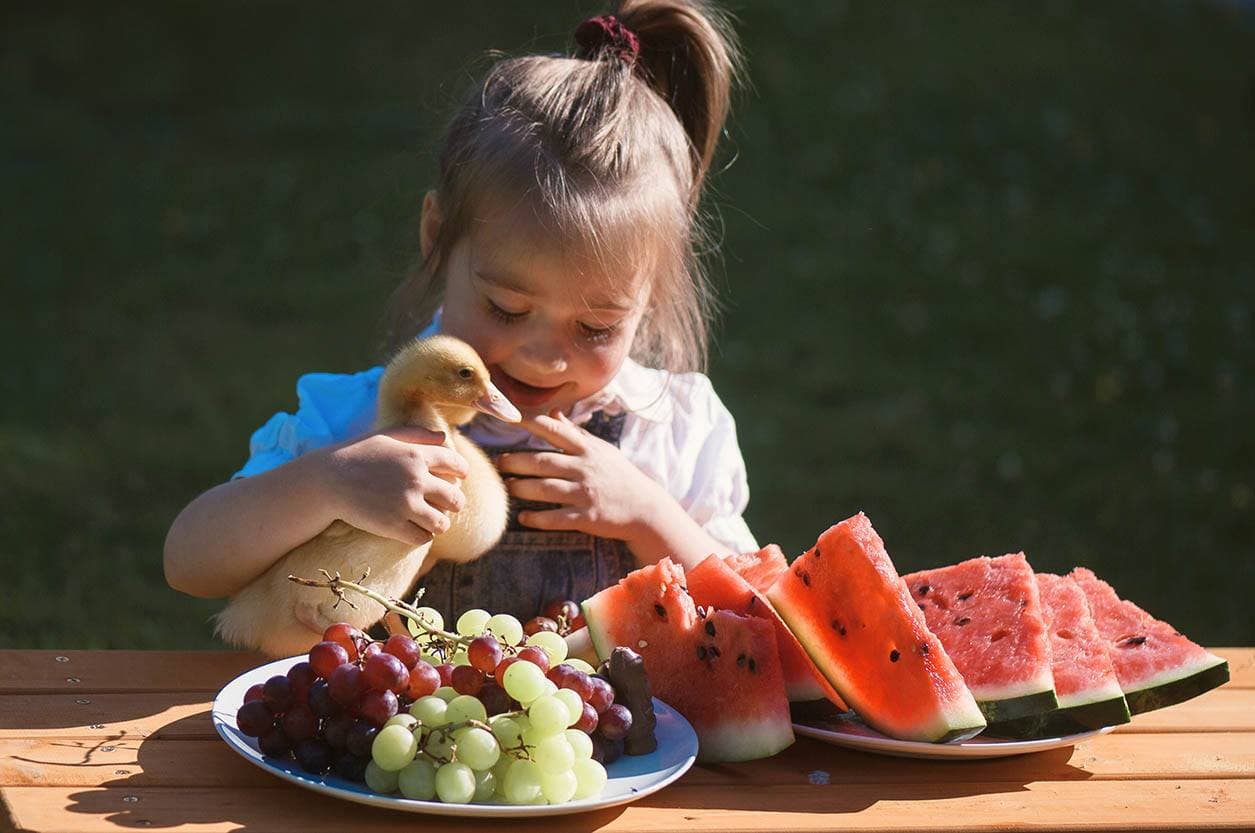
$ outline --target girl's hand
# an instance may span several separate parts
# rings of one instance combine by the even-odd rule
[[[326,449],[323,468],[337,517],[356,528],[417,546],[430,541],[433,535],[446,531],[451,524],[445,512],[458,512],[466,502],[456,480],[468,475],[468,464],[463,456],[442,445],[445,435],[415,427],[405,427],[366,435]]]
[[[543,530],[574,530],[600,537],[627,541],[630,545],[646,533],[651,515],[657,513],[662,505],[675,503],[664,489],[630,462],[617,447],[594,436],[559,412],[523,421],[522,427],[560,450],[553,452],[514,452],[500,455],[496,462],[502,474],[526,477],[506,477],[507,490],[515,497],[561,505],[555,509],[519,512],[520,524]]]

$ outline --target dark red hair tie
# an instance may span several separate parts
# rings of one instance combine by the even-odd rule
[[[581,23],[575,31],[575,41],[586,57],[593,57],[603,48],[611,48],[619,59],[630,65],[634,63],[640,51],[640,43],[636,34],[629,29],[614,15],[607,15],[590,18]]]

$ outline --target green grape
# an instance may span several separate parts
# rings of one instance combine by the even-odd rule
[[[534,762],[520,759],[513,762],[506,774],[504,795],[508,802],[515,805],[530,804],[537,798],[542,797],[541,788],[541,773],[538,766]]]
[[[507,668],[503,677],[503,683],[507,694],[521,703],[528,703],[540,696],[544,689],[544,683],[549,682],[540,668],[531,662],[519,661],[512,664]]]
[[[541,771],[541,792],[550,804],[560,804],[570,801],[574,796],[578,787],[578,779],[569,768],[560,772],[554,773]]]
[[[560,689],[550,695],[564,704],[568,710],[570,717],[567,726],[571,726],[578,722],[583,713],[583,701],[577,693],[569,689]]]
[[[440,612],[434,608],[428,607],[419,607],[416,612],[422,621],[431,628],[438,630],[443,630],[444,626],[444,621]],[[412,636],[426,635],[424,631],[408,617],[406,617],[407,626]]]
[[[463,612],[456,622],[456,632],[463,637],[474,637],[483,633],[486,624],[490,618],[490,614],[482,609],[474,608]]]
[[[445,725],[448,721],[446,716],[448,705],[447,701],[434,695],[427,695],[415,701],[410,708],[410,714],[427,727],[437,727]]]
[[[540,744],[544,739],[552,735],[552,733],[542,732],[536,729],[529,721],[522,729],[521,736],[524,744],[528,747],[534,748]]]
[[[479,699],[471,695],[459,695],[449,701],[446,713],[447,723],[461,723],[469,720],[486,721],[487,717],[486,709]]]
[[[479,771],[491,769],[496,763],[500,756],[500,750],[496,740],[490,732],[477,727],[471,727],[457,740],[456,753],[458,759],[474,770]]]
[[[444,659],[438,652],[423,650],[420,655],[420,659],[434,667],[444,663]]]
[[[597,670],[587,662],[577,657],[572,657],[568,656],[564,663],[569,666],[587,674],[592,674]]]
[[[603,765],[592,759],[581,759],[576,761],[572,768],[577,780],[577,787],[574,798],[579,799],[600,795],[607,781],[607,775]]]
[[[434,759],[440,759],[447,760],[451,758],[456,745],[456,740],[450,732],[438,731],[428,736],[424,742],[423,751]]]
[[[443,700],[447,703],[460,696],[456,689],[451,686],[441,686],[431,695]]]
[[[491,801],[496,793],[499,781],[495,768],[482,771],[475,771],[475,790],[471,803],[487,803]]]
[[[469,803],[475,794],[476,780],[473,772],[466,764],[458,762],[452,762],[441,766],[436,770],[435,779],[435,787],[438,798],[445,803]]]
[[[404,727],[408,730],[412,730],[414,726],[418,724],[418,719],[411,714],[402,712],[392,717],[385,723],[383,728],[394,725],[400,725]]]
[[[571,724],[570,713],[566,705],[555,697],[549,696],[540,696],[529,705],[527,712],[533,727],[539,735],[546,736],[560,733]]]
[[[593,745],[591,737],[581,730],[568,728],[563,734],[573,751],[575,760],[586,759],[591,757],[593,750]]]
[[[374,792],[386,795],[396,792],[398,787],[398,772],[381,769],[372,759],[367,765],[364,778],[367,785]]]
[[[455,666],[460,665],[465,665],[469,664],[469,660],[467,652],[465,649],[459,649],[453,653],[448,661],[451,664]]]
[[[493,633],[504,644],[512,646],[517,645],[522,641],[524,634],[522,625],[517,618],[509,614],[500,613],[490,617],[484,627],[485,631]]]
[[[516,747],[523,731],[515,719],[501,715],[497,715],[490,722],[492,732],[503,748]]]
[[[548,655],[551,667],[562,663],[567,659],[568,647],[564,638],[556,633],[548,631],[540,631],[529,636],[526,644],[539,647]]]
[[[542,695],[547,695],[551,696],[559,690],[557,686],[553,681],[546,678],[542,685]]]
[[[496,779],[496,786],[498,793],[502,793],[504,786],[504,780],[509,768],[516,759],[511,755],[507,753],[503,753],[491,770]]]
[[[574,763],[575,759],[574,751],[563,734],[557,734],[546,738],[539,743],[535,749],[534,758],[537,764],[544,773],[556,774],[570,770]]]
[[[397,774],[397,780],[400,791],[404,797],[417,800],[432,800],[436,794],[435,780],[436,770],[434,763],[425,756],[420,756],[410,763]]]
[[[417,751],[417,739],[409,729],[400,725],[392,725],[384,728],[377,734],[372,742],[371,751],[372,760],[382,769],[394,772],[399,771],[413,760]]]

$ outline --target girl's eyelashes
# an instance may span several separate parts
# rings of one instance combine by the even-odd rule
[[[504,323],[512,323],[518,321],[526,315],[526,312],[512,312],[503,308],[489,299],[485,299],[486,307],[490,315]]]
[[[589,341],[595,343],[602,343],[610,340],[618,331],[620,325],[616,324],[606,327],[595,327],[581,322],[579,325],[582,335]]]

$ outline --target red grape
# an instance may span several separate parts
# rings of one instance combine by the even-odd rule
[[[261,751],[264,755],[275,757],[285,757],[291,749],[291,742],[281,728],[273,728],[259,737],[258,744]]]
[[[516,656],[506,657],[497,665],[494,671],[495,678],[498,685],[504,688],[504,675],[506,670],[514,663],[520,661],[520,658]]]
[[[471,641],[467,649],[467,654],[470,665],[485,673],[493,673],[497,665],[503,657],[503,652],[499,641],[493,636],[486,635],[477,637]]]
[[[409,685],[405,695],[411,700],[415,700],[433,693],[442,684],[440,674],[435,667],[424,661],[420,661],[410,672]]]
[[[384,651],[400,659],[407,670],[413,669],[416,664],[420,661],[421,655],[420,649],[414,639],[404,634],[394,634],[389,637],[384,646]]]
[[[357,703],[357,710],[362,719],[382,728],[384,723],[398,712],[399,703],[395,694],[389,690],[380,691],[371,689],[362,694]]]
[[[349,753],[369,758],[371,754],[371,747],[374,739],[380,730],[379,727],[365,720],[357,720],[350,726],[346,735],[345,747]]]
[[[590,676],[589,679],[592,686],[592,692],[587,702],[592,705],[598,714],[603,713],[614,701],[614,692],[610,683],[603,678],[596,676]]]
[[[320,718],[329,718],[340,712],[340,706],[330,697],[329,685],[326,680],[318,679],[310,688],[307,700],[307,704],[316,716]]]
[[[349,654],[341,644],[329,641],[322,641],[311,648],[309,655],[309,661],[315,673],[320,677],[329,678],[335,669],[350,662]]]
[[[263,700],[274,714],[281,714],[291,707],[295,701],[292,685],[286,676],[275,675],[268,679],[263,685]]]
[[[491,716],[511,710],[513,702],[505,690],[493,682],[485,682],[479,692],[477,696],[485,708],[487,714]]]
[[[359,645],[366,639],[366,635],[359,629],[348,624],[343,622],[333,624],[324,631],[323,640],[333,642],[344,648],[348,656],[348,661],[357,661],[359,654]]]
[[[441,686],[451,686],[452,682],[452,673],[454,666],[449,663],[443,663],[436,666],[436,669],[439,674],[441,682]]]
[[[262,699],[264,686],[261,682],[250,687],[246,692],[243,699],[244,703]]]
[[[621,704],[613,704],[599,715],[598,731],[608,740],[619,740],[626,736],[632,725],[632,717],[629,710]]]
[[[600,749],[602,765],[607,765],[613,762],[622,756],[624,749],[624,743],[623,739],[618,739],[612,740],[602,737],[594,737],[594,750]]]
[[[336,750],[342,750],[346,749],[347,735],[350,729],[358,720],[346,712],[337,715],[326,721],[323,728],[323,738]]]
[[[289,709],[284,715],[280,723],[285,734],[291,741],[298,742],[307,738],[314,737],[318,729],[318,718],[307,704],[299,703]]]
[[[301,741],[295,745],[295,754],[298,764],[308,772],[317,774],[325,772],[330,768],[332,761],[332,750],[326,742],[320,739],[313,738]]]
[[[291,684],[294,698],[296,702],[307,702],[310,689],[317,676],[309,662],[301,661],[290,667],[286,675],[288,680]]]
[[[275,719],[274,715],[264,701],[259,700],[244,703],[237,712],[236,718],[237,726],[241,732],[250,737],[259,737],[270,730],[274,725]]]
[[[518,658],[524,660],[529,661],[538,666],[543,673],[547,673],[550,666],[548,655],[540,648],[536,646],[527,646],[519,651]]]
[[[475,695],[479,693],[484,684],[485,676],[483,672],[471,665],[459,665],[454,667],[451,673],[451,686],[460,694]]]
[[[403,693],[409,686],[409,673],[402,661],[392,654],[379,652],[365,661],[363,672],[366,683],[369,687],[379,690],[387,690],[397,693]]]
[[[373,656],[383,652],[383,643],[378,641],[373,641],[366,644],[360,653],[361,658],[364,662]]]
[[[369,756],[359,756],[344,752],[336,756],[333,768],[336,774],[348,780],[360,782],[364,780],[365,770],[370,760]]]
[[[548,674],[549,679],[560,689],[565,688],[575,691],[586,703],[591,696],[593,687],[588,674],[565,664],[559,664],[551,669]]]
[[[599,720],[599,715],[593,706],[589,702],[584,702],[581,716],[572,728],[575,728],[586,733],[591,734],[596,730]]]
[[[344,706],[351,706],[366,687],[362,672],[356,665],[346,664],[335,669],[328,681],[330,694],[333,700]]]
[[[525,635],[529,636],[542,631],[558,633],[558,623],[549,617],[539,616],[530,620],[523,626]]]
[[[546,605],[543,615],[555,621],[559,633],[566,634],[583,626],[580,605],[572,600],[555,600]],[[580,624],[575,624],[578,619]]]

